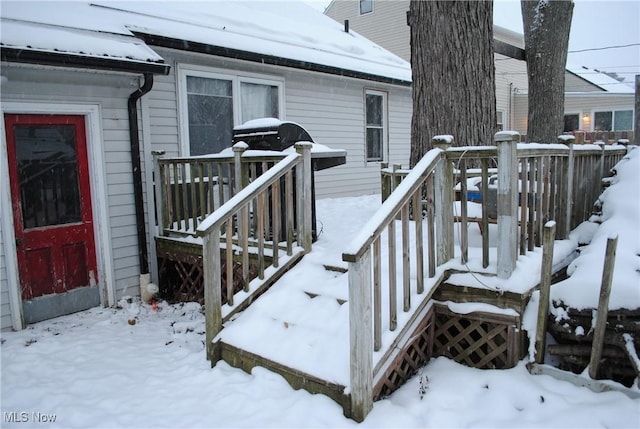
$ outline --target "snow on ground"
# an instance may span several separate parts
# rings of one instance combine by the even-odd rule
[[[579,257],[574,260],[568,268],[569,278],[553,286],[551,293],[551,298],[578,309],[597,308],[601,284],[605,251],[608,237],[618,236],[617,248],[609,307],[611,309],[631,309],[640,308],[640,148],[632,151],[616,165],[617,175],[611,180],[610,185],[601,195],[602,212],[601,216],[593,216],[581,231],[588,230],[591,223],[598,226],[590,231],[592,235],[589,245],[582,249]]]
[[[160,303],[157,310],[134,299],[122,299],[116,308],[98,308],[32,325],[20,332],[1,333],[1,427],[58,427],[62,428],[113,427],[141,428],[160,427],[351,427],[357,424],[343,416],[341,407],[326,397],[291,389],[282,377],[262,368],[256,368],[249,375],[220,361],[213,369],[204,357],[204,318],[201,307],[194,303],[171,305]],[[619,392],[595,393],[545,375],[529,375],[524,361],[511,370],[480,370],[464,367],[444,358],[436,358],[391,397],[375,403],[373,411],[360,426],[404,428],[480,427],[503,428],[526,427],[562,428],[615,427],[640,427],[640,399],[632,399]],[[325,271],[322,264],[342,266],[341,251],[380,204],[380,195],[320,200],[317,205],[320,236],[313,253],[304,257],[304,276],[296,280],[307,283],[304,290],[322,294],[313,299],[300,290],[290,290],[288,307],[300,307],[296,319],[304,321],[305,327],[329,335],[345,323],[346,305],[340,305],[337,299],[346,297],[339,274]],[[335,361],[337,355],[342,359],[347,351],[320,349],[310,364],[324,371],[344,365]],[[325,314],[334,315],[327,320],[316,320],[304,310],[308,300],[322,307]],[[280,344],[287,359],[312,345],[287,346]],[[610,206],[627,213],[626,205],[605,194],[604,201],[615,200]],[[626,243],[635,241],[620,240],[619,253],[638,250]],[[619,180],[631,175],[626,171],[640,167],[619,169]],[[602,217],[605,221],[615,218],[607,208]],[[580,236],[592,235],[597,244],[598,228]],[[420,379],[429,385],[421,398]],[[637,191],[638,179],[635,175],[635,188],[625,188],[627,193]],[[278,316],[276,307],[273,314],[263,314],[264,320]],[[277,318],[271,322],[281,328],[285,323]],[[529,267],[514,275],[530,275]],[[629,222],[621,221],[620,225],[629,228]],[[631,163],[640,158],[636,152]],[[297,329],[293,324],[284,329]],[[606,233],[611,234],[612,222]]]

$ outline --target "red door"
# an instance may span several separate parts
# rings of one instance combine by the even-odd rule
[[[97,275],[85,126],[85,117],[76,115],[40,115],[6,114],[5,118],[9,172],[18,264],[23,299],[28,300],[45,295],[64,292],[94,283]]]

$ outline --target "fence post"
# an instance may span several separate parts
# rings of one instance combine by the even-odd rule
[[[618,235],[608,237],[606,249],[599,301],[593,338],[592,347],[589,365],[589,376],[593,379],[597,378],[598,369],[604,344],[608,313],[608,307],[611,290],[617,244]]]
[[[565,198],[566,202],[565,219],[563,225],[562,237],[567,238],[571,230],[572,209],[574,204],[573,195],[574,174],[575,164],[575,154],[574,145],[575,141],[568,140],[566,143],[569,148],[569,152],[567,160],[566,193]]]
[[[535,344],[535,362],[543,365],[546,346],[546,338],[547,320],[549,308],[550,287],[551,283],[553,254],[556,225],[555,221],[550,221],[545,224],[544,229],[543,249],[541,269],[538,315]]]
[[[349,263],[349,325],[350,353],[351,417],[358,422],[362,422],[372,408],[373,400],[373,342],[371,274],[371,253],[370,248],[354,262]]]
[[[222,330],[222,321],[221,308],[222,304],[221,293],[221,279],[220,233],[219,228],[215,228],[203,236],[203,262],[204,274],[203,272],[204,292],[205,326],[206,336],[206,347],[207,359],[211,361],[212,367],[218,359],[219,360],[213,341],[214,337]]]
[[[507,131],[496,133],[495,138],[498,154],[497,206],[498,228],[497,259],[497,278],[505,279],[509,278],[515,268],[518,250],[518,220],[517,216],[518,202],[518,178],[517,145],[521,136],[516,132]]]
[[[599,142],[597,143],[601,150],[601,153],[599,165],[598,191],[596,196],[600,194],[601,190],[602,179],[604,178],[605,150],[606,152],[606,150],[604,142]]]
[[[435,180],[435,190],[434,201],[437,212],[434,213],[435,221],[437,254],[436,263],[440,265],[450,260],[454,255],[454,235],[453,202],[454,184],[452,163],[448,160],[445,153],[443,153],[437,165],[434,176]],[[453,144],[453,136],[436,136],[432,138],[432,145],[436,148],[445,151]]]
[[[244,152],[248,149],[248,145],[243,142],[239,142],[234,144],[232,149],[234,154],[234,166],[235,194],[239,193],[243,189],[242,176],[242,156]]]
[[[312,200],[313,196],[312,191],[312,180],[311,151],[312,143],[306,142],[299,142],[294,145],[296,150],[302,157],[301,169],[299,166],[296,176],[297,186],[297,212],[298,240],[304,249],[306,253],[311,252],[312,240]]]

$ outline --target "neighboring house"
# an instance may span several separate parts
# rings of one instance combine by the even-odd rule
[[[407,160],[409,156],[411,104],[410,64],[357,34],[345,32],[343,26],[302,3],[237,2],[227,1],[194,3],[168,2],[3,2],[1,13],[1,59],[2,144],[0,148],[0,299],[1,329],[21,329],[27,323],[99,305],[112,305],[125,295],[138,295],[142,274],[149,273],[157,282],[153,238],[157,230],[154,219],[152,151],[165,151],[168,156],[193,155],[218,151],[230,145],[232,127],[258,117],[274,117],[302,124],[316,142],[348,151],[346,165],[316,173],[317,196],[339,196],[379,192],[379,162]]]
[[[596,139],[610,139],[600,132],[613,131],[616,138],[625,137],[631,139],[634,126],[634,114],[635,90],[626,83],[621,82],[601,72],[583,67],[568,66],[565,77],[564,132],[585,131],[585,140],[592,141]],[[514,102],[515,130],[526,130],[527,110],[528,101],[526,91],[515,95]]]
[[[568,67],[565,79],[565,131],[625,131],[633,129],[633,121],[634,89],[604,74],[595,71]],[[333,0],[325,10],[325,14],[340,22],[349,21],[350,28],[410,62],[410,29],[406,21],[406,14],[409,9],[410,0]],[[494,40],[496,44],[495,65],[497,128],[515,130],[525,135],[527,119],[527,97],[528,85],[526,64],[524,60],[524,41],[522,35],[494,25]]]

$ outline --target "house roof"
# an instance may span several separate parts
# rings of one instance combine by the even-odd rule
[[[635,89],[627,84],[619,81],[608,75],[598,70],[590,69],[583,66],[573,66],[567,65],[566,68],[567,72],[571,73],[606,92],[613,93],[631,94],[635,93]]]
[[[31,55],[46,53],[90,60],[118,61],[133,67],[166,67],[161,56],[153,50],[153,45],[199,52],[347,76],[408,85],[411,81],[411,72],[409,63],[354,32],[345,33],[342,25],[302,2],[291,2],[235,0],[210,0],[205,2],[146,2],[142,1],[126,2],[100,1],[95,3],[67,2],[29,2],[3,1],[1,10],[2,26],[0,33],[3,60],[19,61]]]

